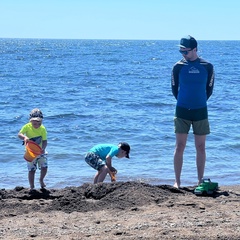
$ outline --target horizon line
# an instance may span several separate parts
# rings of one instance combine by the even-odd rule
[[[127,39],[121,38],[122,39],[112,38],[52,38],[34,37],[0,37],[0,39],[33,39],[50,40],[106,40],[111,41],[109,40],[116,41],[179,41],[179,39],[129,39],[131,38]],[[234,39],[236,40],[230,39],[199,39],[196,41],[240,41],[239,39]]]

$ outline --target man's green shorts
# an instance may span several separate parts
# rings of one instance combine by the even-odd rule
[[[191,127],[192,125],[193,133],[193,134],[200,135],[206,135],[210,133],[210,130],[209,123],[208,119],[201,120],[197,121],[193,121],[187,120],[181,118],[175,117],[174,120],[175,129],[175,133],[183,133],[188,134]]]

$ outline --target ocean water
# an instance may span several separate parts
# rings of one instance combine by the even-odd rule
[[[12,189],[17,186],[28,187],[27,171],[26,162],[23,158],[24,148],[17,134],[21,127],[28,122],[29,112],[36,107],[40,108],[44,115],[44,124],[48,132],[48,154],[49,168],[46,180],[47,188],[61,188],[69,186],[79,186],[86,182],[92,182],[95,171],[84,162],[84,155],[94,145],[100,143],[110,143],[117,144],[121,141],[127,141],[131,146],[130,160],[113,158],[113,166],[118,169],[117,180],[122,181],[138,181],[154,184],[174,184],[173,157],[175,138],[173,124],[173,119],[176,102],[171,92],[171,70],[174,63],[181,58],[177,47],[178,41],[172,41],[90,40],[7,39],[0,39],[0,78],[1,84],[0,113],[1,119],[0,130],[1,134],[0,173],[1,179],[0,188]],[[199,41],[199,55],[214,64],[216,76],[214,92],[208,102],[209,116],[211,134],[207,136],[206,150],[207,156],[205,175],[221,185],[240,184],[240,147],[239,98],[240,86],[239,82],[240,74],[239,61],[240,41]],[[184,157],[184,163],[182,173],[182,186],[196,185],[197,180],[194,141],[192,131],[189,135]],[[36,174],[36,188],[38,185],[39,170]],[[108,176],[106,182],[111,181]]]

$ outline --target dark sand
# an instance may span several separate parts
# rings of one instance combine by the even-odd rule
[[[0,190],[0,238],[5,240],[30,239],[54,239],[70,240],[83,239],[94,240],[123,239],[132,240],[147,239],[151,240],[168,239],[203,239],[234,240],[240,239],[240,186],[220,186],[219,190],[212,196],[197,196],[193,193],[194,187],[185,187],[180,190],[167,185],[152,185],[136,182],[115,182],[117,183],[85,184],[79,187],[67,187],[63,189],[51,189],[30,194],[28,189],[19,186],[12,190]]]

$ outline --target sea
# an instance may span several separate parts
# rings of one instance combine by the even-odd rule
[[[171,92],[171,71],[174,64],[182,57],[177,48],[178,40],[99,40],[43,39],[2,39],[0,41],[0,80],[1,84],[0,93],[0,113],[1,119],[0,130],[1,136],[0,149],[0,189],[12,189],[18,186],[29,188],[28,178],[27,163],[24,157],[24,147],[17,135],[22,126],[29,121],[29,113],[34,108],[40,108],[44,116],[43,123],[48,132],[48,144],[47,148],[49,169],[45,180],[47,187],[57,189],[72,186],[80,186],[85,183],[92,183],[96,171],[85,163],[84,157],[88,150],[96,144],[103,143],[117,144],[123,140],[131,145],[130,159],[123,159],[113,158],[113,166],[118,170],[117,181],[135,181],[157,185],[172,185],[174,181],[173,158],[175,143],[175,138],[173,121],[176,101]],[[239,105],[240,81],[240,41],[215,41],[199,40],[198,54],[214,65],[215,73],[215,84],[213,93],[208,102],[209,117],[211,134],[207,136],[206,147],[207,158],[204,175],[221,186],[240,185],[240,110]],[[197,182],[197,174],[195,158],[194,136],[191,129],[184,155],[184,161],[181,178],[183,186],[195,186]],[[38,181],[40,173],[38,169],[35,178],[36,188],[40,187]],[[105,182],[111,182],[108,175]]]

